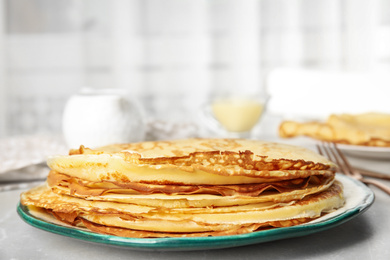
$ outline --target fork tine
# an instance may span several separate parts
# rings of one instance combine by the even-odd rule
[[[347,167],[345,163],[342,163],[345,161],[340,160],[340,157],[338,153],[336,153],[334,149],[333,150],[330,143],[326,143],[326,146],[329,151],[333,156],[333,159],[334,157],[336,163],[346,176],[347,175],[351,175],[349,168]],[[333,145],[335,144],[333,143],[332,143]]]
[[[328,150],[324,143],[325,142],[321,142],[321,145],[316,144],[318,152],[319,152],[319,154],[326,157],[333,162],[337,164],[334,159],[333,159],[331,154]]]
[[[333,149],[334,147],[333,152],[334,150],[336,154],[337,152],[338,157],[342,159],[344,166],[345,164],[346,168],[348,168],[351,173],[357,175],[355,174],[361,175],[354,170],[352,166],[349,162],[345,155],[341,152],[335,143],[331,143],[333,144]]]
[[[316,146],[317,150],[320,155],[325,156],[322,150],[320,145],[316,144]]]
[[[335,163],[334,160],[328,150],[325,146],[323,142],[321,142],[321,145],[317,144],[316,145],[317,150],[319,154],[327,158],[331,161]]]
[[[325,156],[330,160],[335,163],[342,172],[343,173],[346,175],[351,176],[352,174],[348,167],[339,159],[338,153],[334,152],[334,151],[328,142],[321,142],[321,146],[319,145],[317,145],[317,149],[321,155]]]

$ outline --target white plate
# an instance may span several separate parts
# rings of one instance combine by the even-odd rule
[[[390,147],[383,147],[363,146],[354,145],[342,144],[337,144],[337,147],[342,151],[349,155],[350,155],[367,158],[376,159],[390,159]]]

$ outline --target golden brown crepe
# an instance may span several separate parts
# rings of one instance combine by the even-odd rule
[[[231,139],[189,139],[185,140],[163,141],[111,145],[97,149],[89,149],[82,146],[77,150],[71,150],[70,155],[52,157],[47,161],[51,169],[46,184],[21,194],[21,203],[33,209],[40,209],[68,224],[90,229],[96,232],[121,236],[142,237],[212,236],[245,233],[263,229],[295,225],[307,222],[342,206],[344,202],[341,184],[335,181],[335,166],[324,158],[310,150],[299,147],[253,140]]]
[[[298,136],[308,136],[320,140],[356,145],[390,147],[390,115],[382,113],[366,113],[357,115],[347,114],[341,114],[339,115],[333,114],[329,116],[326,122],[304,122],[286,121],[282,122],[279,128],[279,135],[286,138]]]
[[[43,186],[25,193],[22,197],[25,205],[31,205],[48,209],[55,214],[58,219],[75,225],[82,224],[87,225],[93,222],[95,229],[100,226],[102,230],[120,228],[124,234],[127,229],[128,233],[147,232],[153,237],[166,236],[211,235],[215,232],[232,234],[235,229],[238,234],[244,228],[253,227],[253,231],[261,227],[291,226],[296,219],[296,223],[303,223],[318,217],[343,205],[342,186],[337,182],[324,192],[308,196],[298,201],[283,202],[275,203],[270,201],[246,205],[232,206],[207,207],[197,208],[192,207],[186,208],[171,208],[144,206],[127,203],[89,201],[73,197],[64,196],[51,192],[49,187]],[[106,233],[115,234],[114,230]]]

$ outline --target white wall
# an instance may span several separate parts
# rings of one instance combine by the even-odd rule
[[[281,67],[357,73],[372,71],[387,72],[390,68],[390,0],[217,0],[56,0],[0,0],[0,29],[0,54],[0,136],[10,135],[60,131],[62,109],[68,97],[84,86],[99,88],[115,87],[128,89],[132,95],[142,101],[148,117],[154,119],[181,121],[191,121],[196,110],[211,91],[219,89],[238,89],[245,92],[265,87],[265,79],[269,72]]]
[[[4,22],[5,18],[4,15],[1,15],[5,13],[4,8],[4,1],[0,0],[0,136],[5,136],[7,132],[6,118],[7,114],[6,95],[6,81],[5,76],[6,78],[5,67],[5,26]]]

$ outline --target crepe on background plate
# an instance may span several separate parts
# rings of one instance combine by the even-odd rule
[[[324,158],[314,152],[300,147],[252,140],[232,139],[188,139],[184,140],[147,142],[129,144],[117,144],[95,149],[89,149],[82,146],[77,150],[71,150],[68,156],[53,156],[47,161],[51,170],[45,184],[21,194],[21,203],[31,210],[43,211],[70,225],[89,229],[95,232],[127,237],[185,237],[231,235],[252,232],[264,229],[297,225],[317,218],[340,207],[344,204],[342,185],[335,180],[335,166]]]
[[[282,122],[279,128],[279,135],[286,138],[300,136],[308,136],[320,140],[346,144],[368,146],[390,147],[390,114],[371,112],[373,113],[355,114],[333,114],[329,116],[326,122],[306,122],[286,121]]]

